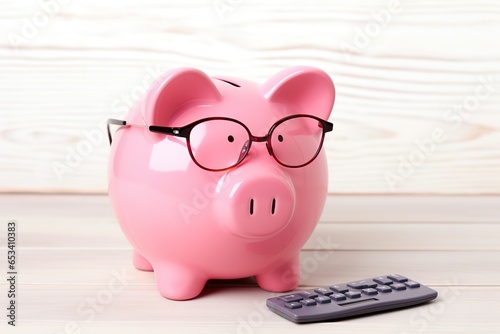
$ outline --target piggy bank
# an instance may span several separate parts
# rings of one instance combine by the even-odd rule
[[[327,194],[328,174],[326,157],[322,146],[325,134],[332,130],[333,125],[327,121],[331,112],[335,95],[334,86],[329,76],[321,70],[309,67],[291,67],[276,74],[261,85],[251,81],[232,77],[210,77],[200,70],[189,68],[174,69],[159,77],[141,101],[131,108],[124,120],[108,119],[108,130],[113,123],[114,136],[110,135],[109,196],[120,226],[133,248],[133,264],[138,270],[153,271],[159,291],[164,297],[175,300],[186,300],[198,296],[209,279],[232,279],[252,277],[262,289],[278,292],[292,290],[299,285],[299,253],[316,226],[322,212]]]

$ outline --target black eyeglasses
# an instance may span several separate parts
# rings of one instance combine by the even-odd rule
[[[314,116],[299,114],[282,118],[272,125],[267,135],[261,137],[253,136],[247,126],[235,119],[223,117],[214,117],[201,119],[181,127],[169,127],[128,123],[124,120],[108,119],[107,124],[108,137],[111,145],[112,139],[110,125],[143,127],[152,132],[186,138],[187,146],[190,156],[197,166],[208,171],[223,171],[234,167],[241,163],[249,153],[252,142],[266,142],[267,151],[280,165],[290,168],[298,168],[308,165],[318,156],[323,144],[325,133],[332,131],[333,124]]]

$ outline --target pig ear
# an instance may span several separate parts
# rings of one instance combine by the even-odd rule
[[[165,73],[156,80],[152,85],[149,91],[143,115],[147,124],[150,125],[169,126],[168,122],[172,115],[188,103],[192,106],[207,104],[213,104],[217,102],[221,99],[221,95],[209,77],[202,71],[192,68],[180,68]]]
[[[334,85],[330,77],[324,71],[311,67],[299,66],[286,69],[278,73],[268,80],[263,86],[266,98],[273,102],[279,103],[292,106],[301,113],[314,115],[323,119],[328,120],[332,109],[335,97],[335,90]]]

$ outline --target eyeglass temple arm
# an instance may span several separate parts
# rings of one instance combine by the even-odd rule
[[[181,128],[177,127],[173,127],[153,126],[149,126],[149,131],[169,135],[184,137],[188,136],[187,135],[184,131],[188,128],[187,127],[183,127]]]
[[[160,133],[175,136],[186,137],[185,128],[170,127],[154,126],[149,126],[145,125],[128,123],[124,120],[112,119],[107,119],[107,128],[108,138],[111,146],[112,140],[110,125],[127,126],[131,126],[144,127],[148,128],[152,132]]]
[[[117,125],[122,126],[127,125],[126,121],[122,120],[114,119],[108,119],[107,122],[107,132],[110,145],[112,144],[112,139],[110,126],[113,125]]]

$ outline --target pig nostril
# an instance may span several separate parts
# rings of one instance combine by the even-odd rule
[[[254,213],[254,198],[250,199],[249,211],[250,215],[253,215]],[[276,198],[273,198],[272,201],[271,214],[274,215],[276,211]]]

